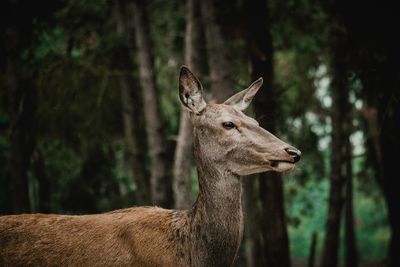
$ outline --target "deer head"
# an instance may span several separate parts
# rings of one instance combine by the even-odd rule
[[[234,95],[221,104],[207,104],[203,96],[203,89],[201,83],[197,78],[187,67],[183,66],[180,71],[179,86],[179,94],[181,102],[190,112],[191,121],[194,127],[195,143],[198,142],[197,149],[200,157],[205,158],[209,161],[219,165],[229,171],[240,176],[269,171],[283,172],[291,170],[295,167],[295,163],[300,159],[301,153],[299,150],[282,141],[266,130],[259,126],[258,122],[252,118],[245,115],[243,112],[250,104],[257,91],[261,88],[263,81],[261,77],[254,82],[246,89]]]

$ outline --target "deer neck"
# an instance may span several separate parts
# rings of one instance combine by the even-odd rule
[[[242,239],[243,229],[243,217],[241,196],[242,192],[241,180],[240,176],[234,174],[227,170],[224,164],[216,162],[211,158],[207,157],[207,155],[198,144],[198,139],[195,138],[194,154],[197,165],[199,180],[199,194],[197,200],[192,209],[192,227],[194,228],[199,251],[204,251],[203,259],[208,258],[207,266],[230,266],[236,255]]]

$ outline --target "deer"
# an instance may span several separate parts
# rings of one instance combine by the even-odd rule
[[[190,210],[174,210],[157,207],[134,207],[93,215],[70,215],[36,214],[9,215],[0,217],[0,266],[123,266],[146,267],[216,267],[232,266],[237,256],[244,230],[242,202],[242,176],[269,171],[286,172],[294,169],[301,156],[299,150],[279,139],[259,125],[257,121],[242,113],[250,104],[257,91],[261,88],[263,81],[262,77],[255,81],[247,88],[233,95],[222,104],[206,103],[201,82],[186,66],[181,66],[179,78],[179,97],[182,104],[189,112],[193,127],[194,143],[194,156],[198,172],[199,188],[198,197]]]

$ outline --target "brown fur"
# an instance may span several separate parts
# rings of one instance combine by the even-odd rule
[[[244,115],[241,110],[245,109],[263,82],[259,79],[248,88],[229,99],[223,104],[205,104],[200,83],[188,69],[182,67],[180,79],[180,95],[182,103],[191,111],[191,120],[194,126],[194,149],[199,177],[199,195],[192,209],[182,211],[161,209],[156,207],[141,207],[124,209],[102,214],[77,216],[36,214],[30,215],[14,215],[0,217],[0,266],[124,266],[147,267],[218,267],[233,266],[243,235],[243,216],[241,198],[241,175],[267,171],[286,171],[292,169],[300,156],[299,152],[260,127],[256,121]],[[222,124],[227,121],[234,122],[235,128],[227,129]],[[287,147],[291,149],[292,156],[286,152]],[[293,158],[293,153],[297,153],[297,159]]]
[[[188,266],[181,260],[172,261],[172,255],[179,249],[179,243],[170,242],[176,238],[174,235],[177,230],[182,228],[187,222],[186,212],[173,211],[152,207],[147,208],[131,208],[98,215],[73,216],[57,215],[45,215],[41,214],[8,216],[0,217],[0,266],[7,266],[151,266]]]

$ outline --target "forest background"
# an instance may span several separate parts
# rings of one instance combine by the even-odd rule
[[[203,83],[209,101],[220,102],[261,76],[265,81],[249,114],[257,119],[262,126],[301,150],[304,154],[295,172],[282,175],[270,173],[244,178],[245,236],[236,266],[385,266],[400,267],[400,195],[396,186],[400,145],[400,78],[398,29],[400,15],[393,4],[372,1],[262,0],[180,0],[114,0],[83,1],[79,0],[6,0],[1,2],[0,35],[0,215],[33,212],[75,214],[89,214],[138,205],[157,205],[167,208],[189,208],[194,201],[198,190],[196,169],[191,156],[191,127],[178,99],[178,73],[181,65],[187,64]]]

